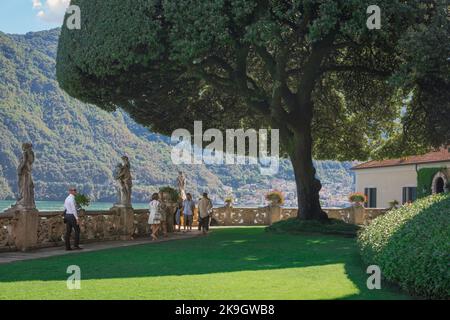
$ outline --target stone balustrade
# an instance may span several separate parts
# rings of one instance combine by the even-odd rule
[[[63,246],[63,235],[65,231],[65,226],[63,222],[62,212],[36,212],[30,214],[16,213],[0,214],[0,251],[27,250],[37,248],[56,246]],[[148,209],[119,208],[114,207],[107,211],[82,211],[80,215],[81,243],[110,240],[124,240],[148,236],[150,232],[150,227],[147,222],[148,218]],[[269,225],[277,221],[295,217],[297,213],[297,208],[283,208],[275,206],[252,208],[227,207],[214,208],[212,225],[227,226]],[[347,208],[323,208],[330,218],[342,220],[348,223],[361,225],[366,224],[378,216],[385,213],[388,209],[366,209],[362,207],[351,207]],[[167,232],[173,232],[173,217],[176,207],[169,204],[167,212]],[[194,225],[197,225],[197,212],[194,212]]]

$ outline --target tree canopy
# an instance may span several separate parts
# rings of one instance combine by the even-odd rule
[[[417,151],[449,142],[449,49],[448,44],[449,26],[446,0],[420,1],[381,0],[376,3],[381,9],[381,29],[369,30],[366,25],[368,7],[374,1],[362,0],[317,1],[311,0],[280,1],[219,0],[205,1],[183,0],[112,0],[108,1],[74,0],[70,3],[80,6],[82,17],[81,30],[70,30],[63,27],[57,58],[57,76],[61,87],[75,97],[110,111],[120,106],[139,122],[149,126],[153,130],[168,134],[178,127],[190,128],[195,120],[203,120],[209,127],[220,128],[249,127],[267,127],[280,129],[281,147],[292,160],[296,176],[301,218],[322,218],[318,195],[321,186],[315,175],[311,157],[343,160],[364,159]]]

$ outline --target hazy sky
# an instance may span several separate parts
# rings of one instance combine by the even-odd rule
[[[23,34],[32,31],[36,31],[45,30],[61,26],[65,10],[68,6],[71,0],[0,0],[0,31],[7,33],[16,33]]]

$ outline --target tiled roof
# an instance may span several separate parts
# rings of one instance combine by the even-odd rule
[[[390,159],[378,161],[373,160],[357,165],[352,168],[353,170],[358,169],[376,168],[385,167],[405,165],[412,164],[421,164],[426,163],[441,162],[450,161],[450,147],[446,148],[442,148],[437,151],[433,151],[426,154],[413,156],[397,159]]]

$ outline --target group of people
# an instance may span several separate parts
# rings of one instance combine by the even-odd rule
[[[157,240],[159,230],[162,229],[163,236],[167,236],[167,230],[166,209],[163,204],[159,200],[159,193],[153,193],[151,202],[149,204],[149,217],[148,222],[151,226],[152,233],[151,234],[152,240]],[[192,231],[193,220],[196,204],[190,193],[187,193],[185,200],[179,202],[175,214],[173,223],[176,231],[181,232],[181,217],[183,217],[184,232],[188,232]],[[211,200],[208,198],[208,194],[205,192],[202,197],[198,202],[199,225],[198,228],[205,234],[207,234],[209,230],[210,218],[212,214],[212,208],[213,208]]]
[[[204,234],[208,234],[210,222],[213,207],[212,202],[208,197],[206,191],[196,205],[190,193],[186,193],[186,199],[178,203],[174,217],[173,223],[176,231],[181,231],[181,217],[183,217],[184,232],[188,232],[192,231],[193,218],[196,206],[198,207],[199,222],[198,229]],[[77,188],[69,188],[69,194],[64,203],[64,222],[66,225],[66,230],[64,238],[66,250],[73,250],[70,241],[72,230],[75,232],[74,247],[75,251],[83,249],[79,246],[80,236],[80,229],[78,212],[80,208],[75,201],[75,197],[77,193]],[[162,233],[163,238],[167,236],[166,206],[159,200],[159,193],[154,193],[149,204],[149,215],[148,222],[151,226],[151,234],[152,240],[158,240],[158,233]]]

